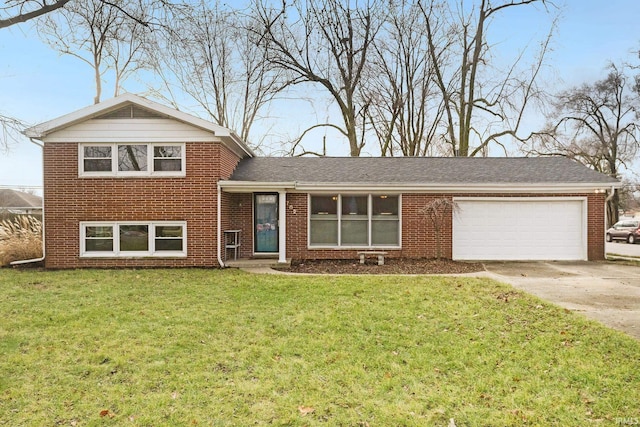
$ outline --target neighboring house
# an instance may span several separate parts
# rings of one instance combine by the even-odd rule
[[[42,198],[36,195],[10,189],[0,189],[0,213],[5,212],[13,214],[21,214],[42,215],[42,210],[43,202]]]
[[[605,198],[620,182],[563,158],[258,158],[233,132],[219,126],[128,93],[25,130],[25,135],[44,142],[45,265],[49,268],[174,266],[179,267],[217,267],[236,251],[239,258],[266,257],[285,263],[287,259],[354,258],[359,250],[385,250],[389,257],[435,257],[437,241],[432,225],[420,210],[433,199],[446,198],[456,203],[456,212],[447,216],[441,241],[444,256],[458,260],[599,260],[604,258]],[[227,250],[225,240],[237,236],[240,246]]]

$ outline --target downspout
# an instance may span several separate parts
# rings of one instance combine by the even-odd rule
[[[222,268],[226,267],[224,261],[222,260],[221,243],[221,189],[220,182],[218,179],[217,186],[217,242],[216,246],[217,254],[217,259],[219,264]]]
[[[42,216],[42,223],[41,227],[42,235],[42,257],[33,259],[21,260],[11,262],[10,265],[13,266],[26,264],[40,262],[44,261],[46,248],[45,241],[45,216],[44,201],[43,197]],[[37,142],[32,138],[29,138],[31,142],[43,149],[44,145]]]
[[[607,205],[610,200],[614,197],[615,193],[615,188],[612,184],[610,195],[605,198],[604,209],[605,227],[605,231],[608,227],[607,226],[608,215]]]
[[[608,216],[608,211],[607,206],[609,201],[614,197],[615,193],[615,188],[612,184],[610,195],[605,198],[604,209],[604,222],[605,240],[606,242],[606,235]],[[604,258],[606,261],[607,257],[606,247],[604,253]]]

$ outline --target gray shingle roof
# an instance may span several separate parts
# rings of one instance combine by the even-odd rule
[[[618,180],[590,169],[570,159],[558,157],[513,158],[472,158],[384,157],[380,158],[368,157],[323,157],[319,158],[303,157],[256,157],[242,160],[231,177],[231,181],[269,182],[385,184],[545,184],[616,184]]]
[[[0,189],[0,209],[5,208],[41,208],[43,203],[41,197],[22,192],[9,189]]]

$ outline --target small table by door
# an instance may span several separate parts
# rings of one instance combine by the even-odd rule
[[[224,230],[225,242],[225,261],[227,258],[227,250],[233,250],[233,259],[236,260],[238,253],[238,249],[241,245],[240,240],[240,236],[241,230]]]

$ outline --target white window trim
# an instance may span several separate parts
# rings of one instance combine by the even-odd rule
[[[186,176],[186,143],[143,143],[137,142],[121,143],[82,143],[78,144],[78,176],[81,177],[174,177],[182,177]],[[118,171],[118,146],[125,145],[147,145],[147,171]],[[181,171],[154,171],[154,146],[168,146],[181,147]],[[111,171],[84,171],[84,147],[95,147],[111,147]]]
[[[328,249],[361,250],[384,249],[402,249],[402,195],[395,193],[370,193],[332,192],[330,193],[308,193],[307,202],[307,249],[311,250]],[[311,243],[311,198],[314,196],[338,196],[337,207],[338,237],[338,244],[334,245],[324,244],[319,245]],[[342,196],[367,196],[368,245],[341,245],[342,236],[341,236],[342,204]],[[373,197],[383,195],[393,196],[398,198],[398,245],[374,245],[371,243],[372,235],[372,223]]]
[[[80,229],[80,258],[144,258],[148,257],[159,258],[166,258],[187,257],[187,221],[120,221],[116,222],[94,221],[80,222],[79,231]],[[119,227],[122,225],[145,225],[149,227],[148,240],[149,251],[129,251],[121,252],[119,248],[120,243],[119,238]],[[183,228],[182,237],[182,251],[155,251],[155,226],[179,226]],[[86,250],[86,227],[113,227],[113,252],[92,252]]]

